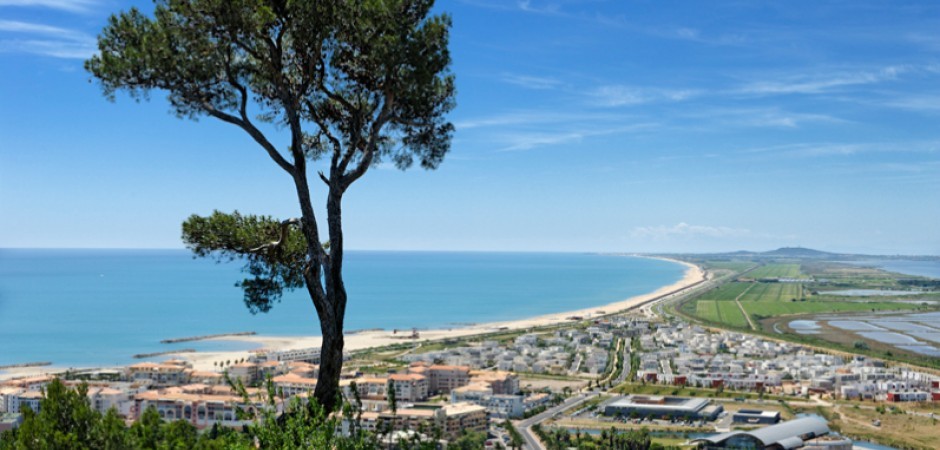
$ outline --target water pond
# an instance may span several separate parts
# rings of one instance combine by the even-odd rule
[[[869,339],[888,344],[921,344],[921,342],[914,338],[900,333],[879,331],[864,331],[857,334]]]
[[[822,295],[850,296],[855,297],[880,296],[897,296],[918,295],[924,293],[920,291],[890,290],[868,289],[848,289],[846,290],[820,291],[819,294]]]

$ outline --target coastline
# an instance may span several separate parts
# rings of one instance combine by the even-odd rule
[[[570,317],[577,316],[587,319],[619,312],[638,306],[660,296],[694,285],[705,279],[705,272],[698,266],[682,261],[661,257],[630,255],[673,262],[686,267],[683,277],[674,283],[645,294],[602,305],[508,321],[498,321],[446,328],[419,330],[420,338],[415,340],[401,338],[409,334],[411,330],[400,330],[397,335],[388,330],[368,330],[349,333],[344,336],[345,350],[350,351],[384,346],[398,343],[419,342],[458,338],[501,331],[527,329],[571,322]],[[220,336],[209,340],[249,342],[268,350],[283,350],[321,346],[322,337],[318,336],[294,336],[253,335],[249,336]],[[217,368],[212,364],[218,361],[237,360],[251,356],[251,351],[225,351],[170,354],[166,355],[189,361],[195,370],[210,371]],[[43,367],[20,368],[0,371],[0,380],[57,373],[81,368],[47,366]]]
[[[419,330],[420,336],[417,340],[403,339],[411,330],[399,330],[397,336],[389,330],[369,330],[344,334],[345,351],[359,350],[401,343],[431,341],[458,338],[501,331],[516,330],[548,326],[571,322],[570,317],[577,316],[587,319],[623,311],[640,305],[660,296],[689,287],[705,280],[705,272],[701,267],[682,261],[661,257],[630,255],[673,262],[686,267],[683,277],[674,283],[660,288],[654,291],[607,304],[526,318],[506,321],[496,321],[449,328]],[[267,350],[282,350],[315,347],[321,346],[321,336],[288,336],[256,335],[244,337],[220,337],[215,340],[228,340],[254,343]],[[174,355],[192,363],[195,370],[212,370],[214,361],[234,360],[248,357],[252,353],[248,351],[235,351],[233,352],[204,352]]]

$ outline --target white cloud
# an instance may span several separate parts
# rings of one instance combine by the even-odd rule
[[[683,222],[670,226],[647,226],[634,228],[631,234],[632,238],[658,240],[668,240],[674,238],[695,238],[699,237],[718,238],[729,238],[752,237],[755,235],[749,230],[742,228],[735,228],[723,226],[713,226],[693,225]]]
[[[698,90],[687,89],[683,90],[655,88],[640,88],[622,85],[605,85],[597,88],[590,92],[589,95],[597,105],[610,107],[627,106],[648,103],[658,101],[683,101],[700,94]]]
[[[553,78],[512,74],[504,74],[501,78],[502,81],[529,89],[541,90],[557,88],[562,85],[561,81]]]
[[[841,87],[872,84],[897,79],[899,75],[909,72],[913,69],[907,66],[889,66],[878,70],[870,71],[841,72],[809,76],[794,76],[784,80],[774,81],[765,81],[753,82],[738,89],[738,93],[762,95],[791,94],[807,94],[824,93]]]
[[[895,108],[921,112],[940,112],[940,95],[933,94],[935,95],[921,95],[913,97],[901,98],[896,98],[885,103],[886,106]]]
[[[38,7],[54,9],[70,12],[86,12],[100,3],[95,0],[0,0],[0,6],[33,7]]]
[[[76,59],[85,59],[97,52],[96,38],[78,31],[48,25],[14,21],[0,20],[0,32],[5,32],[17,36],[13,38],[3,38],[0,42],[0,52],[9,52],[38,54],[57,58]]]
[[[761,154],[783,157],[803,158],[837,156],[850,156],[858,154],[881,153],[895,153],[928,154],[940,153],[940,141],[911,141],[907,142],[894,142],[886,143],[882,142],[848,143],[803,143],[747,149],[740,153]]]
[[[565,131],[553,132],[530,132],[508,133],[496,136],[498,140],[504,142],[503,151],[515,151],[528,150],[539,147],[563,144],[574,142],[579,142],[585,138],[642,131],[656,127],[656,124],[648,123],[639,123],[630,125],[614,126],[603,128],[593,128],[587,127]]]

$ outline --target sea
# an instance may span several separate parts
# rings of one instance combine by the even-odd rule
[[[940,279],[940,260],[915,260],[893,259],[886,259],[884,260],[872,260],[854,261],[846,262],[850,264],[879,268],[888,271],[902,274],[926,277]]]
[[[190,348],[200,351],[246,350],[254,344],[238,341],[200,341],[161,345],[162,339],[250,331],[266,335],[293,336],[321,334],[315,310],[304,290],[287,293],[269,313],[251,314],[244,304],[241,291],[234,283],[246,277],[239,262],[218,263],[210,259],[194,259],[188,250],[92,250],[0,249],[0,366],[33,362],[49,362],[61,368],[133,364],[132,355]],[[348,251],[344,265],[348,299],[345,330],[376,329],[401,330],[455,327],[472,323],[511,320],[607,304],[652,291],[680,280],[686,270],[683,265],[663,260],[600,254],[546,253],[422,252]]]

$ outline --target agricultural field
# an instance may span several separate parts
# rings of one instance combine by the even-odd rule
[[[728,301],[733,301],[746,290],[751,287],[752,287],[753,283],[736,282],[732,282],[721,285],[717,288],[704,293],[700,298],[705,300]]]
[[[806,301],[802,302],[763,302],[741,303],[750,316],[755,320],[763,318],[784,315],[790,315],[824,313],[890,311],[916,310],[920,305],[913,304],[881,301],[865,302]]]
[[[726,324],[731,326],[743,328],[748,326],[747,320],[735,301],[729,301],[701,300],[696,303],[696,315],[710,322]]]
[[[813,295],[813,290],[802,283],[752,282],[730,282],[708,291],[681,306],[682,312],[709,322],[739,328],[749,328],[749,323],[741,309],[755,322],[765,318],[786,315],[853,312],[894,311],[914,310],[922,306],[914,302],[896,302],[889,298],[859,298]],[[799,264],[769,264],[749,273],[749,276],[761,269],[765,275],[774,274],[773,278],[799,276]]]
[[[777,278],[799,278],[803,277],[800,268],[800,264],[768,264],[747,273],[748,278],[760,279]]]
[[[756,263],[749,261],[708,261],[702,264],[707,270],[724,270],[736,272],[741,272],[757,265]]]

